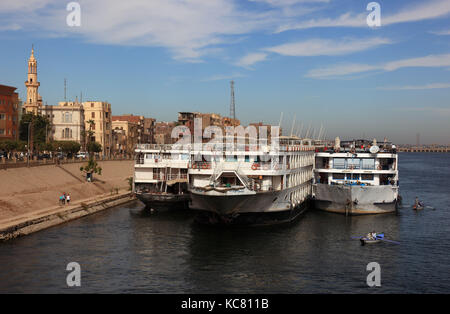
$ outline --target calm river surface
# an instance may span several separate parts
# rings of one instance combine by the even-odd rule
[[[0,244],[0,293],[98,292],[103,293],[340,293],[450,293],[450,154],[428,153],[400,153],[400,185],[405,207],[397,214],[356,217],[310,211],[292,224],[280,226],[226,229],[197,225],[189,212],[147,214],[142,211],[143,205],[137,201],[31,235]],[[384,243],[364,247],[350,237],[364,234],[371,230],[384,231],[388,239],[400,241],[400,245]],[[66,284],[66,264],[77,261],[81,266],[81,288],[68,288]],[[366,284],[366,264],[377,261],[381,266],[381,287],[369,288]],[[432,207],[417,213],[410,207],[416,195]]]

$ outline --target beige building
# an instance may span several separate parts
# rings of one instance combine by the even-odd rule
[[[31,113],[38,114],[42,108],[42,98],[39,94],[38,89],[40,85],[38,81],[37,74],[37,61],[34,55],[34,48],[32,48],[30,57],[28,61],[28,71],[27,80],[25,84],[27,92],[27,97],[23,106],[24,113]]]
[[[155,125],[154,138],[154,142],[157,144],[170,144],[176,142],[176,138],[174,141],[171,137],[172,129],[177,125],[173,122],[157,122]]]
[[[102,145],[102,154],[105,156],[110,156],[112,151],[112,125],[111,106],[108,102],[96,101],[87,101],[83,102],[84,114],[84,118],[85,128],[86,132],[92,131],[93,133],[90,139],[87,140],[97,142]]]
[[[43,106],[41,110],[41,114],[49,119],[52,125],[52,130],[48,134],[49,138],[58,141],[75,141],[81,144],[83,150],[85,142],[85,133],[84,110],[82,104],[77,101],[73,102],[61,102],[56,106]]]
[[[138,144],[139,140],[140,132],[140,127],[137,123],[126,120],[121,120],[119,115],[119,117],[113,117],[112,125],[113,139],[113,153],[118,154],[124,154],[133,155],[136,144]]]

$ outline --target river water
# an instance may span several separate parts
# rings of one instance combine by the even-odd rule
[[[0,244],[0,293],[7,293],[80,293],[96,292],[104,293],[345,293],[450,293],[450,155],[435,153],[400,153],[400,186],[405,206],[398,214],[352,217],[310,210],[294,223],[270,227],[218,228],[196,224],[190,212],[179,212],[150,214],[144,211],[141,203],[136,201],[30,235]],[[359,241],[351,238],[373,230],[384,231],[388,239],[399,241],[399,245],[386,242],[370,246],[361,246]],[[68,287],[66,283],[66,267],[69,262],[78,262],[81,268],[81,287]],[[378,262],[381,268],[381,287],[369,288],[366,283],[367,272],[366,265],[370,262]],[[413,211],[410,206],[417,195],[430,207],[420,212]]]

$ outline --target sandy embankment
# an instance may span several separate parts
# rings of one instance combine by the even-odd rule
[[[82,200],[110,193],[116,189],[123,190],[127,189],[129,185],[127,179],[133,175],[133,161],[127,160],[125,161],[104,161],[99,163],[103,170],[101,176],[97,175],[95,177],[97,180],[91,183],[86,182],[82,173],[79,169],[84,163],[79,163],[67,164],[59,166],[52,165],[27,168],[19,168],[4,170],[0,170],[0,220],[6,219],[56,206],[58,205],[59,197],[63,192],[70,193],[73,202],[78,202]]]

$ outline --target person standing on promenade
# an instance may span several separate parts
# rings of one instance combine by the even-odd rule
[[[68,193],[66,197],[66,200],[68,206],[70,202],[70,194]]]

